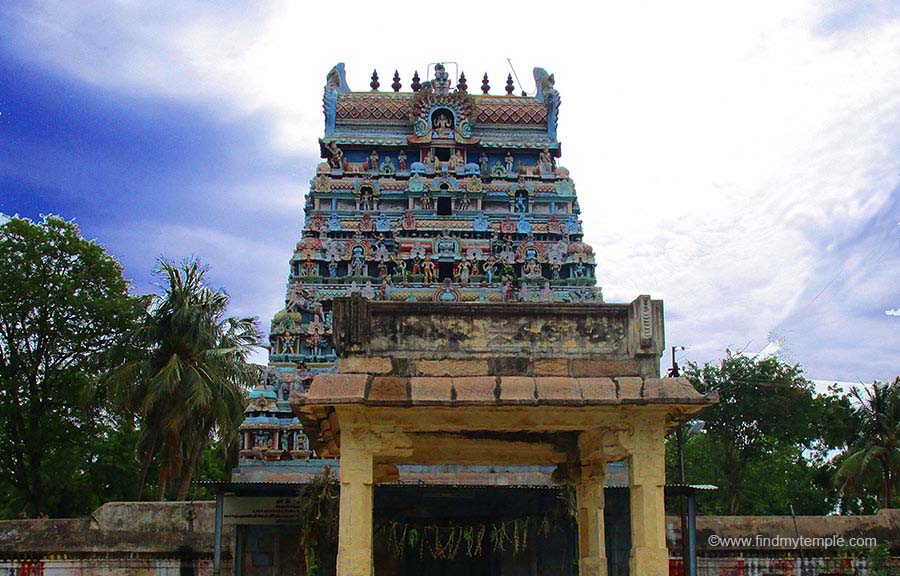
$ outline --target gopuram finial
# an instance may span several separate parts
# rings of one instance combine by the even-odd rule
[[[417,70],[416,70],[412,79],[411,88],[413,92],[417,92],[419,91],[421,87],[420,78],[418,74]]]
[[[432,83],[433,85],[434,92],[438,94],[445,94],[449,92],[450,81],[449,74],[445,69],[443,63],[437,63],[435,66],[435,76]]]
[[[513,79],[511,74],[508,74],[508,77],[506,83],[505,89],[508,96],[512,96],[513,93],[515,88],[514,85]]]
[[[377,70],[373,70],[373,73],[371,79],[370,86],[372,90],[373,91],[377,91],[380,85]]]
[[[466,92],[468,87],[467,88],[467,83],[464,71],[462,72],[458,80],[457,85],[457,89],[462,92]]]
[[[402,86],[400,82],[400,77],[398,72],[395,68],[395,72],[393,78],[393,82],[391,86],[394,91],[395,92],[399,92]]]

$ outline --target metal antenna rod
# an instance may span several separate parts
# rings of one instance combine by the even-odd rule
[[[514,75],[519,86],[522,92],[523,96],[527,94],[523,87],[519,78],[513,65],[512,66],[511,58],[507,58],[507,61],[509,65],[513,75]]]

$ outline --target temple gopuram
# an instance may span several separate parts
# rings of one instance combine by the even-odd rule
[[[584,242],[575,187],[567,169],[556,164],[561,147],[556,135],[560,100],[552,75],[535,68],[536,97],[515,97],[511,76],[506,83],[506,96],[491,96],[486,76],[479,94],[470,94],[463,73],[453,85],[443,63],[433,65],[434,79],[420,83],[417,73],[408,91],[402,91],[398,77],[386,93],[374,77],[368,91],[352,92],[346,84],[343,64],[336,65],[328,75],[324,93],[325,135],[319,141],[323,158],[306,194],[304,227],[291,260],[284,308],[271,320],[269,365],[266,386],[252,392],[243,429],[241,458],[277,461],[309,457],[308,444],[287,403],[291,390],[305,391],[314,375],[331,372],[336,358],[332,331],[333,299],[357,293],[369,300],[400,302],[526,302],[565,303],[602,301],[601,290],[595,286],[595,262],[592,248]]]
[[[668,431],[718,399],[700,394],[684,378],[660,378],[659,359],[665,348],[662,302],[643,295],[625,304],[605,303],[597,286],[594,250],[585,243],[574,181],[558,162],[562,149],[556,133],[561,100],[552,74],[535,67],[533,95],[518,94],[510,76],[503,95],[491,95],[488,76],[470,93],[465,74],[439,62],[427,67],[425,82],[416,73],[405,91],[396,72],[389,89],[382,89],[376,72],[367,90],[351,91],[340,63],[327,76],[323,99],[325,130],[319,141],[322,158],[307,191],[303,229],[292,256],[284,308],[271,319],[269,364],[258,389],[252,391],[241,433],[240,465],[229,483],[219,484],[217,523],[235,526],[235,572],[242,575],[305,574],[311,560],[298,553],[298,518],[292,511],[300,486],[333,470],[340,482],[339,542],[317,548],[316,573],[346,576],[441,574],[668,575],[668,557],[664,532],[665,438]]]

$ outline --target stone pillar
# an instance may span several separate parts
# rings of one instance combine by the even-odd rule
[[[579,576],[607,576],[607,563],[605,539],[604,507],[605,503],[604,490],[606,467],[605,461],[600,461],[595,463],[582,465],[581,472],[576,484],[578,514],[579,556]]]
[[[629,459],[631,526],[632,539],[630,569],[630,574],[645,576],[668,576],[668,554],[665,537],[665,520],[664,497],[665,475],[664,423],[661,418],[644,420],[635,424],[634,442],[630,447],[631,455]]]
[[[371,576],[373,572],[373,480],[374,461],[371,444],[365,441],[363,430],[343,430],[341,434],[340,461],[340,501],[337,576]]]

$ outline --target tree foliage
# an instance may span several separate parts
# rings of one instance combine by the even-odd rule
[[[120,266],[99,244],[83,239],[74,223],[50,216],[37,223],[15,217],[0,226],[0,444],[0,484],[6,504],[2,513],[23,513],[30,516],[83,513],[98,499],[99,482],[115,482],[117,462],[130,460],[120,444],[123,437],[118,420],[103,408],[104,395],[98,379],[115,362],[110,350],[131,327],[141,308],[139,300],[131,296]]]
[[[704,431],[687,439],[685,443],[686,478],[688,482],[718,485],[719,491],[703,495],[699,502],[702,512],[709,514],[786,514],[792,504],[798,513],[823,514],[834,511],[840,497],[832,482],[833,468],[828,453],[842,446],[847,433],[847,421],[850,411],[848,399],[835,395],[817,395],[799,366],[785,363],[774,357],[757,358],[729,353],[717,364],[690,364],[684,373],[701,392],[718,390],[721,402],[698,416],[705,422]],[[669,441],[670,478],[675,478],[675,442]]]
[[[260,340],[255,318],[225,317],[229,297],[224,291],[211,289],[206,283],[207,268],[194,259],[179,265],[162,260],[155,272],[165,280],[164,294],[152,298],[139,327],[129,336],[129,360],[111,375],[110,379],[121,407],[134,414],[140,421],[139,451],[141,455],[141,465],[135,487],[134,497],[139,499],[149,471],[155,459],[159,479],[157,497],[164,498],[170,480],[178,482],[177,498],[182,499],[186,496],[200,457],[210,440],[215,438],[226,445],[233,442],[243,415],[245,392],[256,380],[258,370],[246,361],[249,354]]]
[[[900,484],[900,377],[889,383],[876,382],[863,390],[855,387],[851,392],[854,402],[848,450],[842,455],[837,472],[837,478],[846,496],[858,495],[873,478],[880,479],[880,503],[883,508],[890,508],[896,504],[896,497]]]

